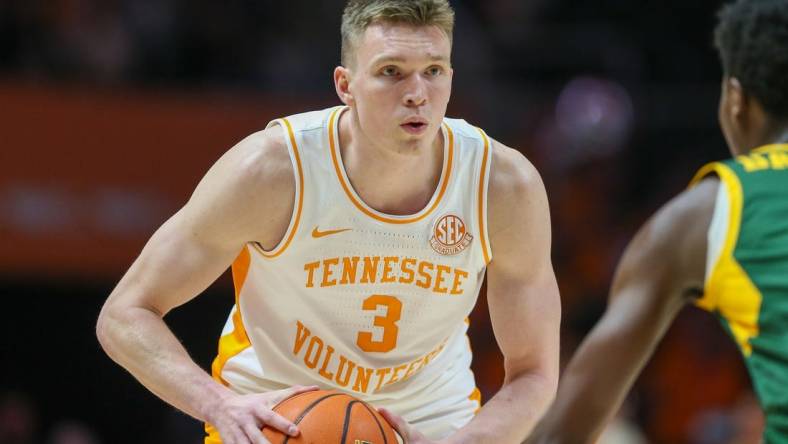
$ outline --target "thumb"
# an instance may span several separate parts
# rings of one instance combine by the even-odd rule
[[[389,423],[403,439],[405,444],[406,444],[416,437],[416,433],[408,423],[403,418],[387,409],[382,407],[377,408],[377,410]]]

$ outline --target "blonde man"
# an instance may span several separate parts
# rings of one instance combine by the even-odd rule
[[[157,231],[106,302],[98,323],[98,336],[107,353],[162,399],[207,424],[207,443],[243,444],[267,442],[259,431],[264,424],[297,436],[296,426],[270,410],[283,397],[320,387],[347,391],[379,406],[407,442],[517,443],[525,437],[553,397],[556,388],[560,302],[550,259],[550,225],[547,200],[539,175],[525,157],[487,137],[484,132],[461,120],[444,118],[453,76],[450,60],[453,12],[445,0],[349,1],[342,22],[342,65],[334,69],[334,86],[343,106],[278,119],[229,150],[207,173],[186,205]],[[197,296],[232,263],[237,299],[221,338],[212,378],[193,362],[162,319],[167,312]],[[482,409],[470,368],[471,355],[466,336],[467,320],[486,272],[488,279],[488,298],[493,326],[505,360],[506,378],[502,388]]]

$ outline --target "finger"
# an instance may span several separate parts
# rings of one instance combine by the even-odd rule
[[[228,429],[220,430],[219,434],[222,444],[238,444],[246,442],[243,432],[239,429],[234,427]]]
[[[414,433],[408,423],[401,417],[395,414],[387,409],[381,407],[377,408],[378,412],[382,415],[397,432],[403,439],[405,443],[407,443],[414,438],[413,433]]]
[[[256,413],[258,418],[263,424],[276,429],[284,433],[293,437],[297,436],[299,432],[298,428],[292,422],[275,412],[261,407]]]
[[[251,424],[245,424],[243,429],[248,440],[244,442],[250,442],[253,444],[272,444],[268,441],[259,428]]]
[[[275,392],[274,391],[275,395],[272,399],[275,405],[285,399],[289,398],[298,394],[319,389],[318,386],[313,385],[311,386],[295,386]]]

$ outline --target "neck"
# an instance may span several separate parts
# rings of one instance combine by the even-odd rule
[[[376,137],[368,135],[361,127],[358,116],[353,108],[350,108],[340,114],[339,126],[340,144],[343,153],[350,152],[376,159],[383,159],[387,162],[403,163],[420,162],[436,153],[442,153],[443,139],[441,131],[439,127],[432,137],[425,137],[417,139],[402,141],[391,140],[386,137]]]
[[[756,148],[767,145],[784,143],[788,142],[788,123],[785,119],[779,120],[775,119],[760,108],[754,108],[754,112],[749,127],[751,129],[749,133],[750,137],[747,146],[749,146],[748,152]]]
[[[435,136],[411,143],[397,144],[381,138],[368,137],[360,126],[353,109],[349,109],[340,115],[338,128],[339,148],[342,163],[352,186],[361,199],[369,206],[384,213],[405,215],[416,213],[426,206],[438,185],[443,170],[444,141],[440,129]]]
[[[783,144],[788,143],[788,125],[785,125],[776,131],[775,130],[776,137],[773,139],[775,144]]]
[[[784,125],[777,125],[764,128],[757,136],[752,138],[748,148],[746,152],[749,152],[757,148],[773,144],[779,144],[788,143],[788,128]]]

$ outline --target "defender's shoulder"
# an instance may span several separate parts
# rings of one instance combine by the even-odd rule
[[[711,218],[715,205],[717,192],[720,184],[720,179],[715,175],[707,175],[697,180],[688,188],[678,194],[665,204],[654,216],[653,223],[664,229],[670,229],[680,232],[690,224]]]

